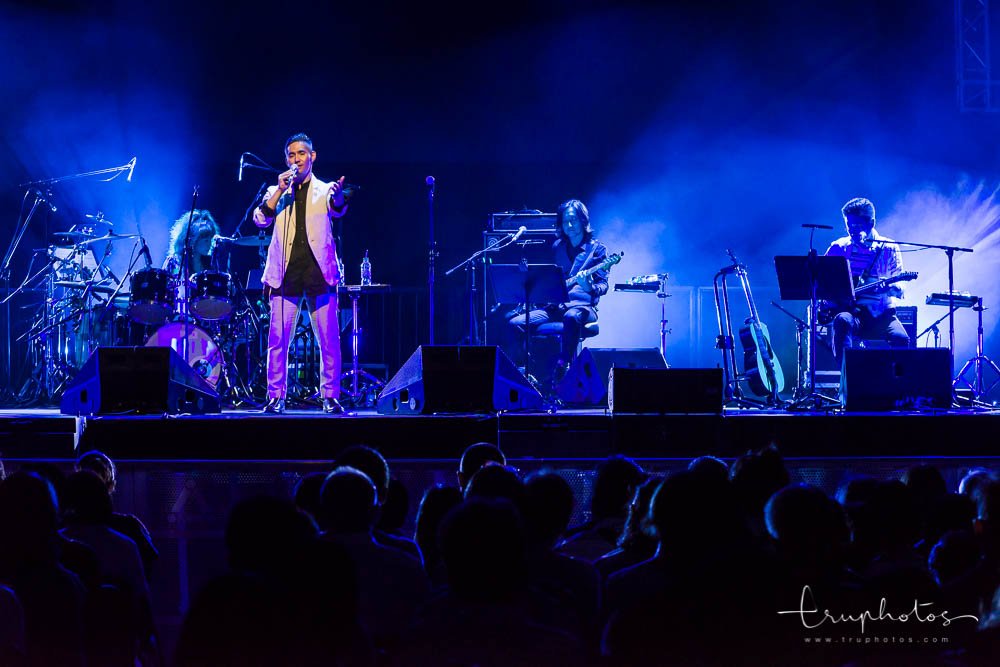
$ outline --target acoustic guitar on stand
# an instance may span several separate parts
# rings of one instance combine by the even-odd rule
[[[727,251],[733,263],[733,269],[739,278],[745,294],[750,312],[749,316],[745,321],[746,326],[739,330],[739,337],[744,350],[744,374],[750,388],[756,395],[768,397],[769,402],[775,405],[781,404],[778,394],[784,389],[784,375],[778,359],[772,348],[768,328],[760,319],[750,288],[748,274],[745,266],[739,262],[732,251]]]

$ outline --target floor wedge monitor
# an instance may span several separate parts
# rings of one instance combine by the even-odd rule
[[[544,403],[542,397],[498,346],[420,346],[386,385],[376,401],[377,412],[384,415],[478,412],[494,412],[507,410],[540,409]]]
[[[122,414],[174,414],[185,413],[200,414],[220,412],[220,400],[215,390],[170,347],[98,347],[83,366],[63,394],[60,405],[60,412],[71,415]]]

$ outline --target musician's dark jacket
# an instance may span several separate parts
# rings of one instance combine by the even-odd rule
[[[554,261],[563,270],[563,274],[568,280],[581,271],[599,265],[607,256],[607,250],[605,245],[592,236],[589,240],[583,242],[579,249],[568,248],[569,244],[560,238],[553,242],[553,249]],[[596,307],[601,296],[607,293],[609,289],[608,277],[609,273],[608,269],[604,269],[594,272],[591,276],[591,290],[586,289],[574,281],[568,289],[569,297],[568,306],[581,306]]]

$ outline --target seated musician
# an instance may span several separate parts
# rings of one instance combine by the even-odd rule
[[[557,211],[557,239],[553,242],[554,260],[562,269],[565,279],[574,281],[568,288],[568,302],[543,305],[533,304],[528,316],[529,327],[533,330],[543,323],[562,322],[563,327],[559,354],[556,361],[555,380],[562,379],[574,356],[585,324],[597,321],[597,305],[600,297],[608,292],[608,269],[601,269],[588,274],[587,270],[599,266],[607,255],[606,247],[594,237],[587,208],[580,200],[572,199],[560,205]],[[523,335],[525,317],[523,312],[509,318],[509,326]]]
[[[848,235],[835,240],[824,254],[831,256],[847,256],[855,286],[897,276],[903,272],[901,253],[898,245],[875,230],[875,211],[873,203],[868,198],[852,198],[843,206],[842,211]],[[897,282],[880,293],[874,292],[858,296],[856,304],[840,304],[836,306],[833,322],[833,351],[836,358],[841,361],[843,350],[852,346],[855,335],[864,340],[883,340],[893,347],[906,347],[909,343],[908,335],[895,313],[896,300],[904,295]]]
[[[202,271],[212,269],[212,256],[214,249],[214,240],[220,233],[219,226],[210,212],[204,209],[194,209],[193,214],[189,211],[182,214],[171,226],[168,252],[163,267],[174,276],[179,276],[185,240],[189,247],[188,266],[188,276]],[[189,233],[188,228],[189,218],[191,222]]]

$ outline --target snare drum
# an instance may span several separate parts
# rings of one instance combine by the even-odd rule
[[[162,269],[149,268],[134,272],[132,276],[130,285],[129,316],[135,322],[148,325],[158,325],[166,321],[174,313],[175,292],[169,272]]]
[[[184,346],[185,335],[187,342],[187,363],[215,389],[221,376],[223,359],[219,348],[209,333],[193,324],[180,322],[171,322],[157,329],[146,342],[146,346],[161,346],[173,348],[183,359],[185,355]]]
[[[190,310],[198,318],[209,321],[228,319],[233,309],[231,274],[219,271],[205,270],[192,275],[190,279],[191,288],[190,303]]]

